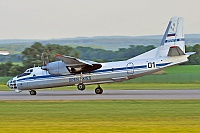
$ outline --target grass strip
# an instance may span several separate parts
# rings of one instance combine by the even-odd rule
[[[60,133],[64,132],[77,133],[75,132],[90,133],[121,132],[127,133],[128,132],[174,132],[193,132],[195,133],[200,131],[200,100],[149,100],[151,101],[143,100],[107,100],[103,101],[0,101],[0,117],[1,121],[0,128],[0,132],[15,133],[24,132],[22,133],[34,132],[38,133],[45,132],[49,133],[54,132]]]

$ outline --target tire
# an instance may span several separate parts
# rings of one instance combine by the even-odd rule
[[[98,94],[102,94],[103,93],[103,89],[101,87],[97,87],[95,90],[95,93]]]
[[[82,90],[81,91],[85,90],[85,85],[83,83],[79,83],[77,86],[78,90]]]
[[[30,95],[36,95],[38,93],[34,90],[30,90]]]

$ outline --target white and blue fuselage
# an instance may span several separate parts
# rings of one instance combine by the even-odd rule
[[[118,82],[135,78],[143,76],[152,73],[156,72],[164,68],[169,66],[174,65],[174,60],[176,63],[175,62],[176,65],[178,60],[179,63],[184,62],[185,62],[186,57],[182,57],[185,56],[185,55],[181,56],[177,56],[177,58],[167,58],[147,59],[135,60],[133,59],[131,60],[114,62],[102,63],[102,67],[100,69],[90,72],[81,74],[58,75],[54,75],[50,74],[46,70],[42,70],[41,67],[36,67],[27,69],[24,73],[17,76],[8,81],[7,85],[12,89],[16,91],[28,90],[37,89],[49,88],[65,86],[69,86],[76,85],[82,81],[85,84],[101,84],[105,83]]]

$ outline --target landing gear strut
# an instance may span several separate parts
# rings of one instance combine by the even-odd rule
[[[82,82],[77,85],[78,90],[82,90],[81,91],[85,90],[85,85],[83,83],[82,71],[80,74],[80,81]]]
[[[78,90],[82,91],[85,90],[85,85],[83,83],[83,75],[81,71],[80,77],[81,83],[80,82],[77,86]]]
[[[100,86],[99,84],[98,86],[95,90],[95,93],[98,94],[102,94],[103,92],[103,90]]]
[[[30,95],[36,95],[38,93],[34,90],[30,90],[29,93],[30,91]]]

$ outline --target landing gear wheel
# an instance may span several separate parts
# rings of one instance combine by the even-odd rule
[[[30,90],[30,95],[36,95],[38,93],[34,90]]]
[[[83,83],[79,83],[77,86],[78,90],[82,90],[81,91],[85,90],[85,85]]]
[[[95,91],[96,94],[102,94],[103,92],[103,90],[100,86],[96,88]]]

